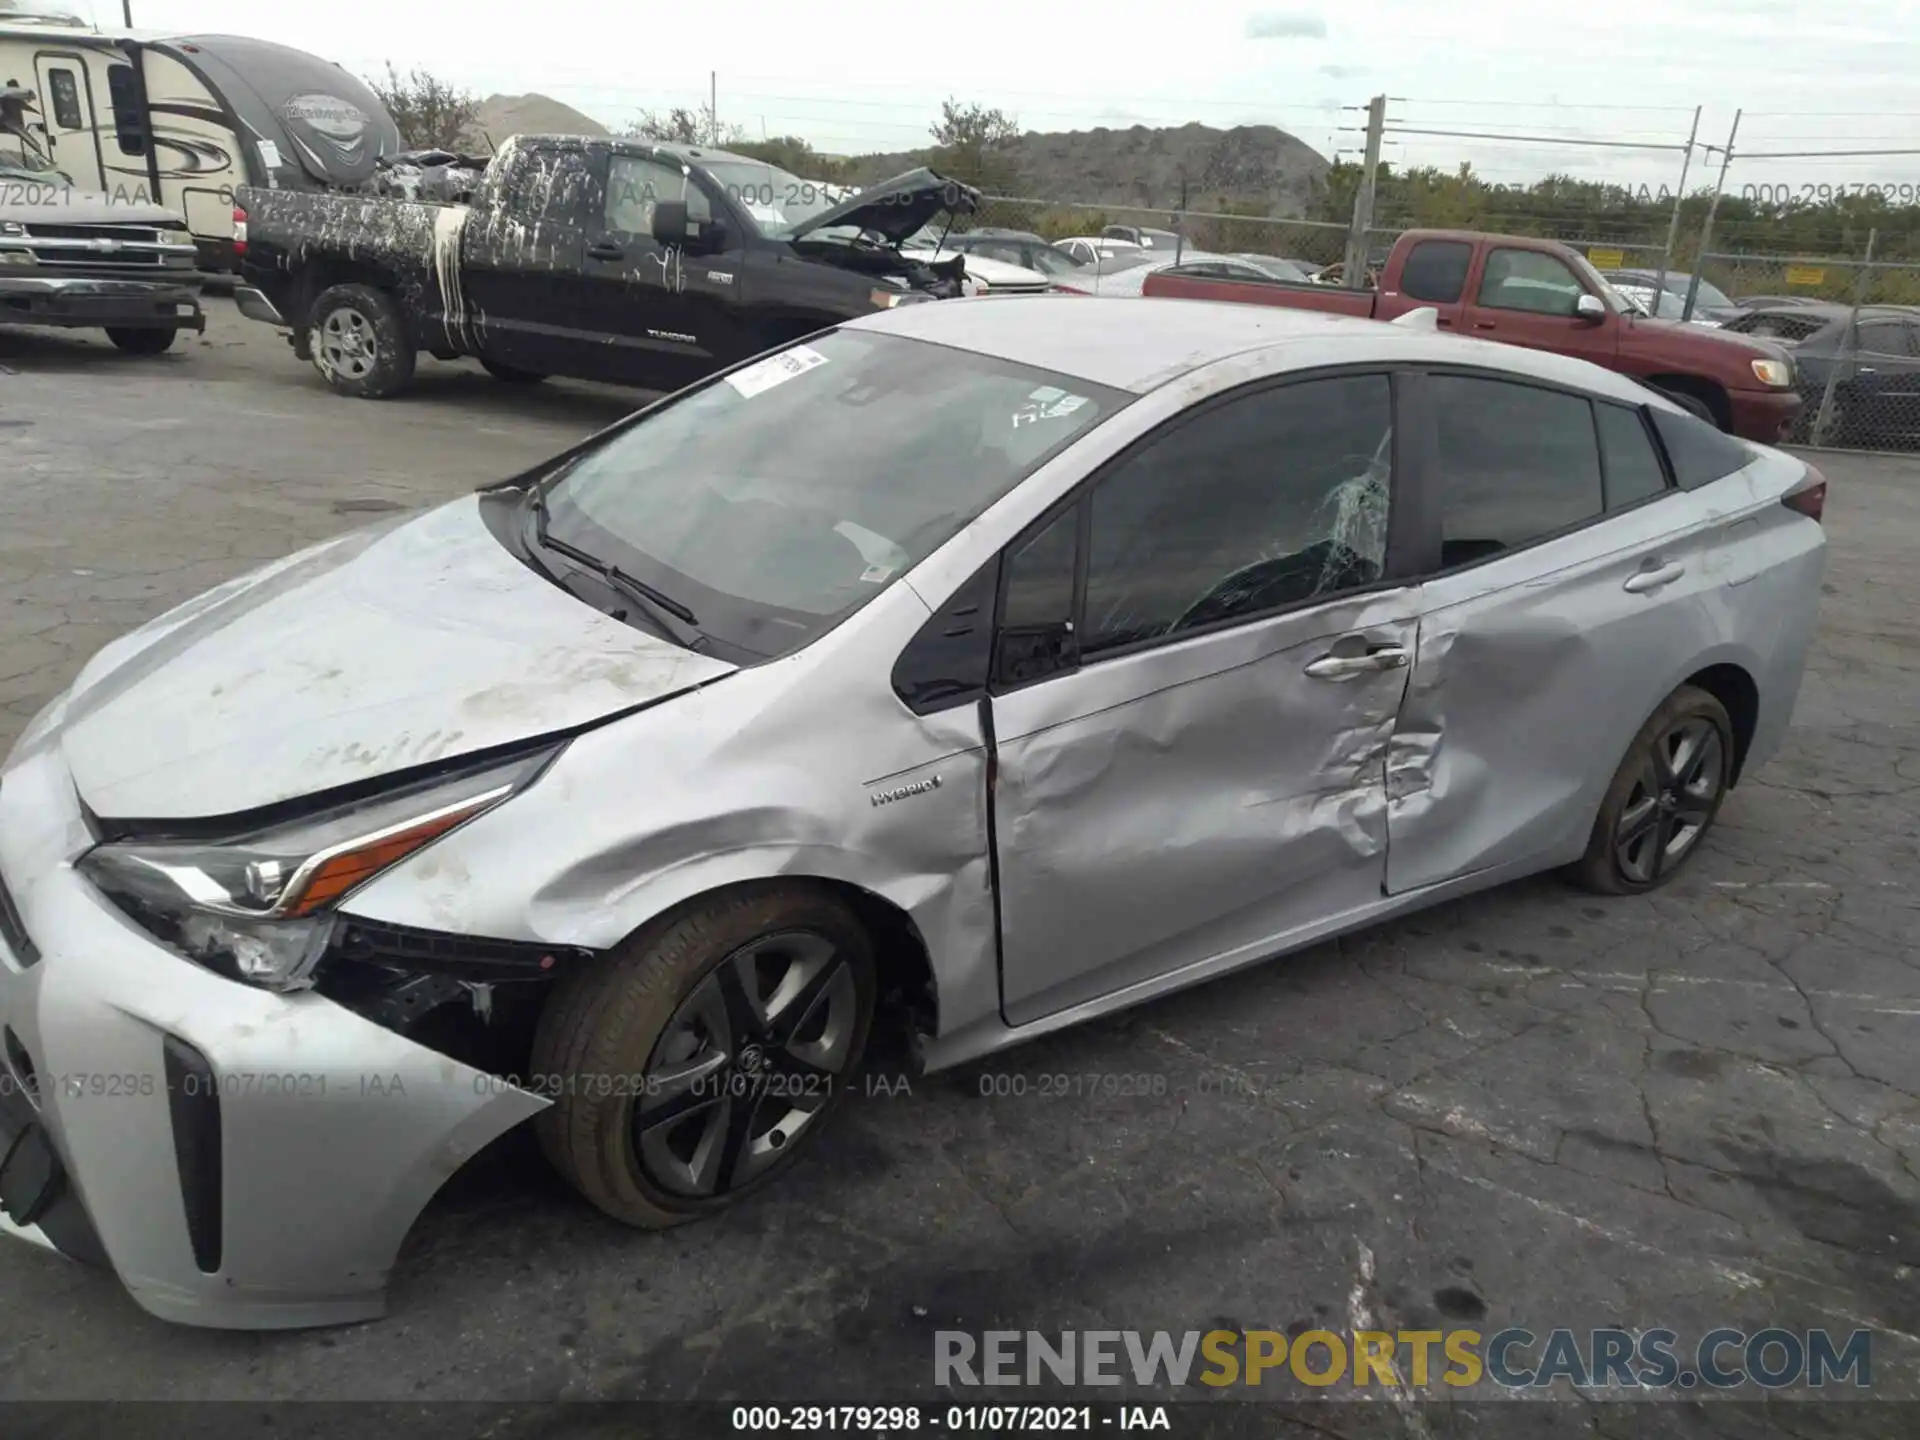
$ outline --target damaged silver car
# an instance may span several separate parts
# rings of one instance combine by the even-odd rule
[[[911,306],[845,324],[678,392],[533,471],[442,507],[327,543],[221,587],[105,648],[28,729],[0,774],[0,1201],[12,1229],[110,1266],[149,1312],[192,1324],[268,1329],[375,1317],[400,1243],[435,1190],[477,1150],[529,1120],[559,1172],[605,1213],[642,1228],[692,1220],[774,1179],[806,1150],[858,1068],[878,1005],[898,1006],[926,1068],[946,1067],[1417,907],[1555,866],[1614,894],[1655,888],[1699,851],[1730,788],[1778,748],[1798,691],[1823,569],[1822,478],[1799,459],[1721,435],[1635,383],[1575,360],[1396,326],[1262,307],[1067,298]]]

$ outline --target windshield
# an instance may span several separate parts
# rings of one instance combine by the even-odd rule
[[[549,534],[619,567],[693,609],[703,630],[727,645],[769,659],[812,642],[924,558],[1064,445],[1122,407],[1132,396],[1086,382],[945,346],[857,330],[838,330],[765,358],[676,399],[575,462],[548,493]]]
[[[1031,258],[1031,268],[1048,275],[1074,274],[1084,268],[1084,264],[1050,245],[1035,245],[1028,253]]]
[[[833,208],[854,192],[847,187],[803,179],[771,165],[747,160],[702,162],[704,167],[767,235],[777,237],[812,218]]]

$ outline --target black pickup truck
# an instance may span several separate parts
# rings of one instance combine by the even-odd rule
[[[473,357],[500,379],[519,381],[558,375],[670,389],[834,323],[895,305],[967,293],[963,256],[935,262],[902,253],[899,243],[943,213],[962,216],[978,208],[979,192],[923,168],[853,195],[723,151],[642,141],[517,135],[492,158],[466,204],[441,204],[384,197],[245,188],[236,195],[235,230],[245,284],[235,294],[244,315],[289,329],[292,345],[342,394],[371,398],[393,395],[409,384],[418,353]]]

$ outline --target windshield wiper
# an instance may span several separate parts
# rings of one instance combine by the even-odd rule
[[[586,550],[550,536],[548,529],[548,518],[543,488],[529,488],[527,506],[533,517],[534,538],[538,546],[566,558],[599,577],[621,593],[652,612],[662,612],[690,627],[698,626],[697,614],[683,603]],[[664,632],[678,643],[687,644],[686,637],[675,634],[670,627],[661,626]]]

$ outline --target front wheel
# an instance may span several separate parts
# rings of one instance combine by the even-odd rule
[[[1573,877],[1586,888],[1605,894],[1643,893],[1665,884],[1698,849],[1715,820],[1731,782],[1734,753],[1732,727],[1725,708],[1714,696],[1693,686],[1681,686],[1656,711],[1634,739],[1604,799],[1583,858],[1574,866]]]
[[[177,330],[170,328],[152,328],[106,327],[106,335],[115,347],[126,353],[145,356],[159,355],[169,350],[174,343]]]
[[[402,391],[413,376],[417,356],[399,311],[390,296],[365,284],[341,284],[324,291],[315,301],[309,318],[311,355],[316,368],[336,392],[357,398],[385,398]]]
[[[544,1149],[564,1178],[598,1209],[629,1225],[657,1230],[708,1214],[776,1178],[809,1144],[855,1074],[871,1022],[875,989],[872,943],[854,915],[830,895],[811,885],[772,881],[704,901],[564,982],[542,1015],[533,1049],[533,1074],[556,1102],[534,1122]]]

